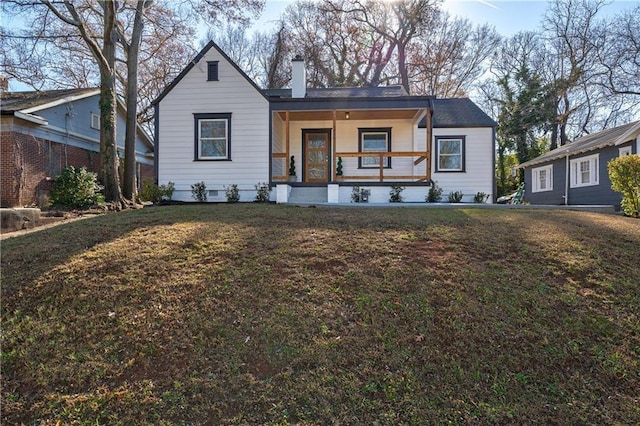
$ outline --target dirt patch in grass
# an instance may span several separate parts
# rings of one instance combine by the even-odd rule
[[[311,209],[266,205],[173,206],[120,213],[67,224],[2,242],[2,417],[7,423],[148,424],[363,424],[486,423],[605,424],[640,423],[640,289],[640,227],[635,219],[581,212],[388,209]]]

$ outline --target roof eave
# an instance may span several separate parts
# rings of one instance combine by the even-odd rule
[[[45,109],[54,107],[59,105],[93,96],[100,93],[100,89],[96,88],[90,90],[85,93],[75,95],[67,96],[63,98],[32,107],[20,110],[20,112],[28,114]]]

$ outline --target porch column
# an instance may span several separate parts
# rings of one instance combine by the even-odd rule
[[[426,181],[431,181],[431,173],[432,151],[432,115],[433,111],[431,107],[432,106],[428,106],[426,112],[426,165]]]
[[[286,155],[285,160],[285,175],[288,179],[289,172],[290,150],[290,115],[289,111],[285,111],[285,151]]]
[[[332,169],[331,173],[332,179],[335,182],[337,178],[336,164],[333,163],[338,161],[335,157],[336,147],[336,141],[337,139],[336,134],[337,120],[336,118],[337,114],[335,108],[333,111],[333,125],[332,136],[331,159],[330,166]]]

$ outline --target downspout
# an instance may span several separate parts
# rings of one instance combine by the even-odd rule
[[[566,160],[565,169],[566,167],[565,180],[565,187],[564,204],[566,205],[570,204],[567,202],[570,200],[568,199],[569,193],[569,181],[570,177],[569,160],[569,154],[567,154],[565,158]]]
[[[157,185],[161,184],[159,182],[159,103],[154,104],[154,166],[155,184]]]

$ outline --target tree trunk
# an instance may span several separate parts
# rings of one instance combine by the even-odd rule
[[[126,204],[121,191],[118,171],[119,165],[117,150],[116,127],[116,90],[115,59],[116,40],[115,25],[115,10],[112,2],[105,2],[104,13],[104,36],[102,52],[107,64],[100,66],[101,84],[100,106],[101,114],[101,133],[100,137],[101,155],[100,179],[104,186],[105,198],[107,202],[113,202],[115,210],[123,208]]]
[[[136,164],[135,147],[136,149],[137,118],[138,60],[140,46],[143,27],[143,10],[146,4],[146,0],[138,0],[137,4],[131,41],[127,48],[127,60],[126,117],[125,142],[125,163],[123,189],[124,198],[135,201],[137,197]]]

